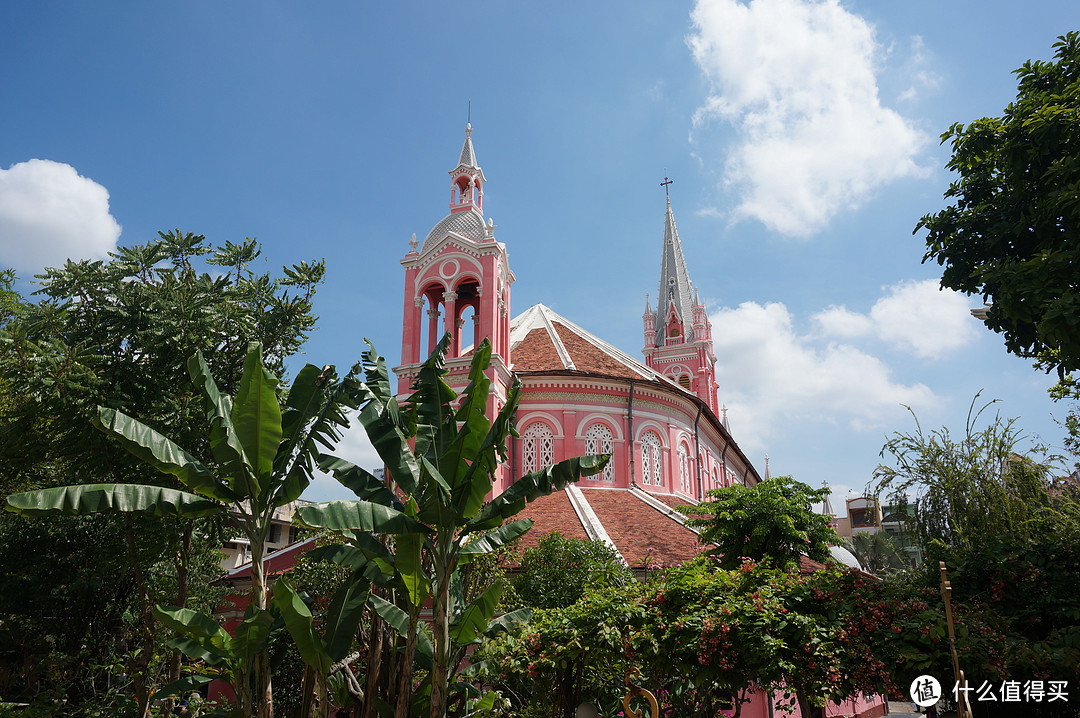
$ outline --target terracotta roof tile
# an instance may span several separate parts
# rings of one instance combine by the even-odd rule
[[[640,373],[630,368],[590,342],[580,336],[562,323],[553,322],[556,331],[578,371],[636,379],[643,378]]]
[[[690,559],[702,551],[704,547],[698,541],[697,534],[636,497],[628,490],[583,489],[582,492],[608,535],[631,567],[638,566],[647,560],[664,565],[675,565]]]
[[[546,496],[541,497],[529,503],[514,519],[529,518],[534,519],[534,526],[521,540],[519,547],[522,550],[536,546],[541,538],[555,531],[568,538],[587,539],[588,535],[578,518],[565,491],[558,491]]]
[[[684,498],[673,494],[665,494],[651,493],[650,491],[650,496],[670,507],[673,508],[690,504],[691,502]]]
[[[513,362],[515,371],[560,371],[566,369],[548,333],[542,329],[534,329],[528,333],[522,341],[513,348]]]

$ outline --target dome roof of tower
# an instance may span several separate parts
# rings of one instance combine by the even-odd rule
[[[484,230],[485,226],[483,215],[477,210],[470,208],[469,210],[452,213],[446,216],[431,229],[421,246],[421,253],[433,248],[436,244],[448,236],[452,235],[478,243],[484,239]]]

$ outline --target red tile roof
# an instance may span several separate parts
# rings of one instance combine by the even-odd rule
[[[641,379],[643,374],[630,368],[590,342],[577,334],[563,323],[553,322],[556,332],[570,356],[577,370],[581,371],[633,379]]]
[[[697,534],[645,502],[630,490],[581,489],[583,494],[610,538],[630,566],[635,567],[648,562],[666,566],[679,564],[693,558],[705,548],[699,543]]]
[[[553,343],[547,332],[542,329],[534,329],[527,334],[525,338],[518,345],[513,348],[513,359],[515,371],[537,371],[560,370],[565,368]]]
[[[626,489],[585,489],[580,491],[602,527],[630,567],[640,566],[647,562],[673,566],[689,559],[704,549],[697,541],[697,534]],[[534,527],[522,540],[520,549],[535,547],[541,538],[555,531],[567,537],[585,539],[589,537],[565,491],[560,491],[529,503],[517,517],[534,519]]]
[[[534,527],[521,539],[520,546],[522,550],[535,547],[542,537],[556,531],[567,538],[585,539],[589,538],[574,510],[565,491],[557,491],[547,496],[543,496],[529,503],[514,519],[529,518],[534,519]]]

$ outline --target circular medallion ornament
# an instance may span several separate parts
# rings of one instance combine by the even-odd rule
[[[455,259],[449,259],[441,264],[439,270],[440,276],[446,279],[452,277],[458,273],[460,267],[458,261]]]

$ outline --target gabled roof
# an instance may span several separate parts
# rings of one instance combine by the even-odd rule
[[[511,321],[511,353],[514,371],[518,373],[572,371],[584,372],[616,377],[660,382],[683,393],[687,393],[673,381],[543,305],[538,303]]]

